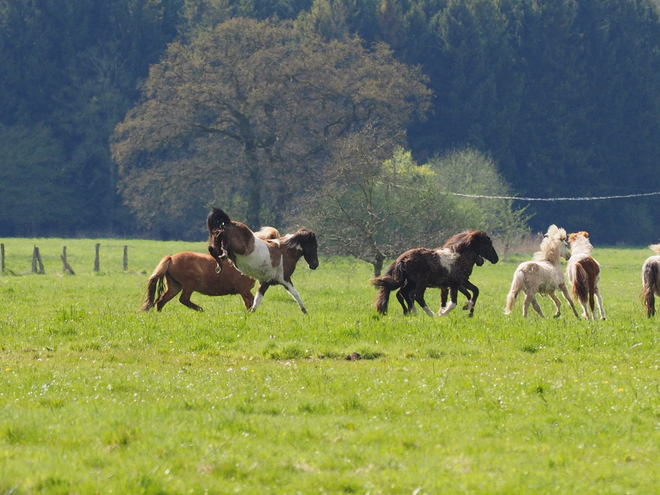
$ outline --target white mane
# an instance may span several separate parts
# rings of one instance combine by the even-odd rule
[[[541,250],[535,253],[533,257],[533,261],[548,261],[555,264],[559,259],[559,250],[560,244],[566,240],[566,232],[564,228],[559,228],[554,224],[549,227],[540,246]]]

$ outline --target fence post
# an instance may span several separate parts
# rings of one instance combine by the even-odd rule
[[[4,243],[0,243],[0,271],[1,273],[5,273],[5,247]]]
[[[128,247],[129,246],[125,245],[123,247],[123,271],[127,271],[128,269]]]
[[[64,273],[68,273],[72,275],[76,275],[75,274],[72,268],[67,261],[67,257],[66,250],[67,250],[66,246],[63,246],[63,251],[61,257],[61,259],[63,263],[63,271]]]
[[[32,267],[32,273],[44,274],[45,272],[44,266],[40,255],[39,248],[35,245],[33,250]]]
[[[95,251],[94,272],[98,272],[100,269],[100,260],[99,256],[100,248],[100,243],[95,244]]]

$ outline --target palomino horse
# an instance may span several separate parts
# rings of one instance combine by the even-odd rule
[[[646,309],[646,313],[648,317],[654,316],[656,312],[655,307],[655,295],[660,295],[660,244],[655,244],[648,247],[657,254],[648,258],[643,265],[642,271],[643,293],[643,297],[644,305]]]
[[[561,257],[569,259],[570,255],[567,243],[565,230],[555,225],[551,225],[540,246],[541,250],[535,253],[532,261],[524,262],[519,265],[514,274],[512,284],[507,299],[505,314],[510,314],[520,291],[525,292],[526,296],[524,301],[523,312],[525,318],[528,314],[528,310],[530,303],[540,316],[545,317],[535,297],[536,293],[547,294],[554,302],[556,306],[554,317],[559,317],[561,304],[554,292],[559,288],[570,305],[576,317],[579,317],[564,280],[564,275],[560,265]]]
[[[222,260],[228,257],[241,272],[259,281],[259,285],[255,299],[250,311],[254,312],[260,304],[267,289],[273,285],[283,285],[290,294],[294,297],[303,313],[308,313],[299,294],[291,282],[291,277],[295,270],[298,260],[303,257],[312,271],[318,267],[317,242],[315,234],[310,230],[303,228],[292,234],[276,239],[261,239],[242,223],[232,221],[222,209],[214,208],[207,217],[207,228],[209,232],[209,252],[217,261],[220,269]]]
[[[404,315],[413,311],[415,300],[430,317],[435,315],[423,299],[426,288],[449,288],[451,302],[438,313],[443,317],[455,308],[457,300],[457,294],[460,289],[472,302],[472,308],[479,292],[477,287],[470,283],[468,279],[476,262],[482,257],[493,263],[497,263],[499,259],[491,240],[483,230],[469,230],[455,236],[441,248],[433,250],[425,248],[417,248],[404,252],[388,268],[384,276],[372,278],[372,284],[380,289],[375,305],[379,314],[386,314],[390,292],[398,289],[396,296],[403,309]],[[466,293],[466,289],[474,291],[472,296]]]
[[[189,299],[194,291],[209,296],[218,296],[234,294],[240,294],[247,309],[251,309],[254,299],[251,290],[255,284],[255,280],[243,274],[235,268],[229,260],[223,260],[222,271],[218,273],[216,260],[211,255],[192,252],[183,252],[170,256],[165,256],[156,267],[148,282],[141,311],[147,311],[156,305],[157,311],[161,311],[164,305],[182,291],[179,301],[186,306],[197,311],[204,310]]]
[[[569,234],[568,240],[571,250],[571,255],[567,265],[566,273],[569,281],[572,287],[572,292],[582,307],[583,311],[583,316],[589,319],[596,319],[595,304],[594,297],[598,302],[598,307],[601,319],[606,320],[602,297],[598,285],[601,270],[599,264],[591,255],[593,247],[590,242],[588,232],[584,231]]]

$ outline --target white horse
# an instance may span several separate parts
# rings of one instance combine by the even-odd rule
[[[590,242],[588,232],[584,231],[569,234],[568,239],[571,250],[571,255],[567,265],[566,274],[569,281],[572,287],[572,292],[582,307],[583,311],[583,316],[588,319],[596,319],[595,303],[594,298],[597,299],[600,318],[606,320],[602,297],[598,285],[601,270],[599,264],[591,255],[593,247]]]
[[[559,317],[561,304],[554,292],[559,288],[570,305],[576,317],[579,317],[564,280],[564,275],[560,265],[560,258],[571,259],[567,243],[565,230],[551,224],[540,246],[541,250],[534,254],[533,260],[521,263],[515,271],[510,291],[507,297],[505,314],[511,313],[519,292],[523,291],[526,295],[523,308],[523,316],[527,317],[530,303],[540,316],[545,317],[535,297],[536,293],[543,295],[547,294],[554,302],[556,306],[554,317]]]
[[[643,295],[644,303],[648,317],[655,316],[655,295],[660,295],[660,244],[655,244],[648,247],[658,255],[649,257],[645,262],[642,269]]]

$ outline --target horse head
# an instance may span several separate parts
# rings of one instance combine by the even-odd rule
[[[224,246],[224,238],[225,228],[232,223],[228,215],[222,210],[218,208],[213,208],[211,212],[207,215],[206,225],[209,233],[208,248],[209,253],[217,262],[216,272],[220,273],[222,266],[222,262],[227,256],[227,252]]]
[[[291,242],[298,244],[302,250],[302,254],[310,269],[315,270],[319,265],[317,253],[318,247],[317,241],[315,233],[305,228],[300,228],[291,238]]]
[[[479,239],[479,255],[494,264],[499,261],[499,257],[494,247],[490,238],[485,232],[481,231],[477,231],[477,236]],[[483,259],[482,262],[483,265]]]
[[[561,257],[569,261],[570,257],[570,250],[567,241],[567,235],[565,229],[560,228],[553,224],[549,228],[543,239],[540,246],[542,250],[534,254],[534,260],[539,261],[543,260],[558,264]]]

